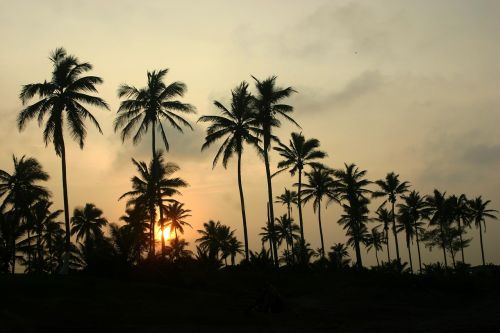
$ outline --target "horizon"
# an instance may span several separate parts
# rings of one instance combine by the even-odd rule
[[[5,49],[1,54],[0,98],[1,134],[0,169],[12,171],[12,155],[37,158],[51,177],[46,185],[52,193],[55,209],[63,209],[60,162],[51,144],[44,146],[41,129],[32,121],[19,133],[15,120],[22,106],[18,96],[22,85],[51,78],[48,54],[57,47],[64,47],[69,53],[95,66],[89,74],[103,77],[104,83],[98,86],[99,94],[110,106],[110,112],[88,107],[103,127],[104,136],[90,126],[83,151],[67,136],[69,206],[71,216],[74,208],[91,203],[102,209],[109,222],[117,222],[125,210],[125,201],[117,199],[131,187],[130,179],[136,172],[130,158],[148,162],[151,158],[150,139],[147,135],[136,146],[129,140],[122,142],[112,126],[120,101],[116,93],[119,85],[125,83],[140,87],[146,86],[146,71],[169,68],[165,82],[182,81],[187,85],[188,92],[180,101],[196,106],[198,114],[187,116],[194,128],[179,134],[169,126],[170,151],[165,153],[165,160],[179,165],[181,169],[176,173],[190,184],[178,198],[193,212],[183,237],[194,247],[198,229],[209,220],[220,221],[234,229],[239,240],[243,239],[236,173],[236,161],[233,157],[226,170],[219,164],[212,170],[215,147],[201,153],[206,126],[195,121],[201,116],[215,114],[214,99],[229,105],[230,91],[245,79],[255,91],[252,75],[260,79],[276,74],[278,86],[294,88],[299,92],[286,101],[295,108],[292,116],[302,127],[285,122],[276,132],[283,143],[288,143],[291,132],[302,132],[306,138],[318,138],[321,143],[320,149],[328,153],[325,165],[337,169],[354,162],[374,182],[392,171],[422,194],[430,194],[435,188],[450,194],[465,194],[471,199],[480,195],[491,202],[491,208],[500,209],[500,178],[496,175],[500,162],[500,98],[498,90],[500,47],[496,42],[500,29],[500,3],[492,1],[469,2],[445,1],[430,6],[428,2],[403,3],[387,0],[385,8],[366,1],[315,1],[310,6],[298,1],[287,2],[287,18],[280,17],[280,2],[272,2],[257,24],[248,13],[260,13],[262,1],[237,6],[228,1],[217,1],[234,15],[209,20],[218,9],[206,4],[177,4],[180,14],[162,16],[163,11],[169,14],[169,6],[161,1],[138,5],[130,1],[120,7],[93,1],[75,5],[78,9],[56,1],[49,6],[30,1],[21,3],[0,2],[0,40]],[[250,250],[257,251],[262,247],[258,234],[266,221],[266,193],[264,164],[251,147],[245,147],[242,173],[247,211]],[[340,205],[332,204],[322,212],[325,248],[346,240],[345,233],[337,222],[341,212]],[[487,220],[487,231],[484,235],[486,261],[500,265],[499,222]],[[305,238],[315,249],[319,247],[317,218],[310,203],[304,207]],[[467,235],[474,239],[465,252],[468,263],[479,264],[481,259],[477,230],[472,228]],[[291,189],[297,179],[285,172],[273,178],[273,196],[281,195],[284,187]],[[439,248],[430,252],[422,247],[424,263],[442,261]],[[130,20],[153,34],[144,37],[129,25]],[[362,250],[365,264],[375,266],[375,255]],[[166,29],[174,35],[163,36],[160,21],[167,17]],[[401,258],[408,261],[404,241],[400,235]],[[275,172],[279,156],[272,151],[271,168]],[[276,217],[284,213],[286,208],[274,203]],[[373,199],[370,216],[384,199]],[[46,34],[33,34],[33,29],[49,28]],[[188,18],[197,24],[181,26]],[[7,14],[20,13],[16,19]],[[92,29],[82,29],[92,23]],[[23,49],[28,43],[30,52]]]

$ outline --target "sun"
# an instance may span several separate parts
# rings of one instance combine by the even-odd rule
[[[159,227],[156,233],[156,239],[161,240],[162,235],[164,239],[164,240],[168,240],[172,238],[172,232],[170,227],[165,227],[163,231],[163,236],[161,230]]]

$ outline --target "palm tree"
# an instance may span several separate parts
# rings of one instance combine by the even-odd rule
[[[355,249],[356,253],[356,259],[358,268],[362,268],[362,262],[360,244],[365,242],[368,232],[366,224],[369,220],[368,215],[368,205],[370,201],[365,195],[373,193],[365,187],[372,183],[365,178],[366,170],[359,170],[355,164],[345,164],[345,170],[335,170],[334,173],[337,179],[336,184],[336,192],[339,200],[345,212],[338,221],[347,231],[349,238],[348,245],[352,245]]]
[[[148,222],[147,222],[149,218],[148,213],[148,209],[139,205],[134,205],[127,208],[125,214],[120,217],[121,222],[122,221],[126,223],[119,229],[129,229],[122,232],[129,234],[133,240],[133,244],[134,248],[131,254],[134,256],[133,261],[138,261],[142,254],[143,250],[147,249],[148,245],[148,233],[147,229],[149,228]]]
[[[495,219],[496,221],[497,217],[495,214],[499,211],[493,209],[489,209],[488,206],[491,202],[490,200],[483,201],[482,197],[479,196],[469,202],[470,207],[471,211],[471,218],[474,222],[476,228],[479,228],[482,260],[483,267],[485,264],[484,249],[483,242],[482,233],[483,235],[482,226],[484,225],[486,232],[486,223],[485,225],[486,218]]]
[[[399,246],[397,237],[395,213],[395,206],[397,199],[397,197],[407,192],[409,187],[409,182],[406,181],[402,182],[399,179],[399,175],[393,172],[389,172],[386,176],[385,180],[378,180],[374,182],[379,186],[379,191],[375,191],[372,193],[372,197],[387,197],[386,201],[389,201],[391,204],[391,210],[393,221],[393,226],[392,226],[394,238],[395,239],[396,251],[397,260],[400,261]]]
[[[70,243],[70,225],[66,168],[66,152],[63,131],[63,123],[67,124],[72,138],[78,142],[82,150],[87,133],[84,120],[89,119],[102,135],[102,131],[96,119],[84,105],[85,104],[100,108],[109,109],[107,103],[101,98],[86,93],[97,93],[96,85],[103,82],[101,78],[96,76],[81,76],[92,69],[92,64],[85,62],[81,62],[74,56],[68,55],[63,48],[57,48],[50,56],[53,68],[51,80],[40,83],[28,84],[23,86],[20,95],[20,99],[24,105],[37,94],[40,100],[24,108],[19,114],[17,120],[19,131],[24,129],[28,121],[36,117],[41,126],[44,118],[48,117],[45,126],[43,136],[46,146],[51,141],[54,145],[56,155],[61,157],[65,224],[66,229],[65,236],[65,252],[64,263],[62,272],[67,273],[69,267]]]
[[[189,244],[185,239],[173,238],[169,240],[169,245],[167,245],[166,250],[166,254],[168,258],[174,262],[183,259],[192,257],[193,254],[192,251],[188,250],[187,247]]]
[[[317,212],[321,244],[321,256],[325,257],[325,251],[321,218],[321,203],[324,198],[328,199],[327,204],[332,201],[338,201],[335,191],[335,183],[333,179],[333,170],[324,167],[320,165],[318,166],[314,166],[312,172],[306,173],[307,183],[303,184],[304,188],[302,192],[304,197],[302,202],[306,203],[312,199],[313,199],[313,206],[314,212]],[[301,236],[303,236],[302,229],[301,231]]]
[[[72,227],[71,234],[76,236],[77,241],[83,239],[85,243],[87,240],[99,238],[103,236],[102,228],[108,224],[107,218],[102,217],[103,211],[91,203],[86,203],[84,207],[78,207],[74,209],[73,216],[71,220]]]
[[[408,195],[404,195],[400,198],[402,198],[404,202],[402,204],[398,204],[400,215],[405,215],[409,219],[409,223],[412,223],[412,227],[416,240],[418,256],[419,268],[420,274],[422,271],[422,267],[420,245],[420,241],[425,230],[423,226],[423,222],[420,220],[428,218],[429,211],[426,202],[426,196],[421,196],[419,192],[413,190]]]
[[[134,159],[132,161],[140,175],[132,177],[132,190],[125,193],[118,200],[127,197],[131,198],[126,202],[129,207],[133,205],[141,207],[145,207],[148,211],[150,222],[150,245],[149,254],[154,255],[155,251],[154,247],[155,225],[156,216],[155,205],[163,207],[163,202],[166,201],[174,202],[174,200],[166,198],[180,193],[179,188],[188,186],[186,182],[180,178],[168,178],[180,168],[174,163],[164,163],[162,153],[156,153],[149,166],[144,162],[139,162]],[[162,214],[159,222],[163,224]],[[163,210],[161,207],[160,211],[163,215]],[[163,241],[162,246],[165,246]]]
[[[328,254],[330,262],[333,264],[336,269],[341,269],[349,266],[350,259],[347,258],[349,258],[349,254],[345,245],[341,243],[336,243],[330,248],[331,250]]]
[[[275,198],[278,199],[274,202],[279,203],[280,203],[287,206],[287,209],[288,219],[292,219],[291,215],[292,213],[292,204],[297,206],[298,202],[298,196],[296,191],[291,191],[285,188],[283,193]]]
[[[5,197],[0,207],[1,212],[9,205],[11,211],[10,218],[13,223],[9,229],[11,233],[7,238],[11,241],[12,261],[12,273],[15,269],[16,255],[16,245],[15,240],[17,236],[24,232],[20,228],[28,219],[32,220],[32,215],[31,206],[37,200],[44,200],[48,199],[50,195],[49,191],[37,183],[49,180],[49,175],[44,171],[40,163],[35,158],[25,158],[25,155],[19,159],[13,156],[14,172],[11,174],[4,170],[0,170],[0,198]]]
[[[197,232],[202,236],[195,241],[199,243],[200,250],[208,252],[208,257],[212,260],[216,260],[218,261],[222,259],[225,261],[225,265],[227,266],[227,257],[230,256],[237,255],[234,251],[235,246],[234,241],[235,237],[234,232],[230,227],[211,220],[208,222],[203,224],[203,230],[199,230]]]
[[[469,202],[465,194],[461,194],[458,198],[454,195],[449,198],[452,200],[452,208],[454,217],[457,223],[459,237],[460,243],[460,247],[462,263],[465,261],[464,256],[464,241],[463,237],[464,231],[464,226],[469,226],[471,223],[471,211],[470,207]]]
[[[278,229],[276,226],[273,228],[270,221],[267,221],[265,226],[260,228],[262,230],[259,234],[261,237],[262,247],[267,242],[269,242],[269,250],[274,261],[274,258],[273,253],[274,247],[279,248],[284,238],[282,238],[278,237],[277,232],[278,234]]]
[[[405,237],[409,258],[410,268],[410,272],[413,273],[413,265],[412,260],[410,243],[413,237],[416,232],[413,221],[411,214],[410,216],[410,211],[406,210],[401,210],[398,215],[398,219],[399,224],[397,227],[397,232],[405,231]]]
[[[375,228],[372,228],[369,237],[368,235],[367,248],[368,253],[371,249],[374,249],[377,263],[377,266],[380,266],[378,256],[378,251],[382,251],[383,247],[381,246],[383,245],[385,241],[384,237],[382,233],[378,231],[378,227],[373,227]]]
[[[289,105],[280,103],[296,91],[292,87],[282,88],[276,86],[276,76],[272,76],[262,81],[253,77],[256,82],[257,95],[253,99],[256,114],[255,116],[262,131],[263,141],[263,151],[266,174],[268,197],[270,227],[274,230],[274,217],[273,200],[271,176],[269,157],[269,152],[271,147],[272,131],[272,127],[279,127],[280,123],[276,116],[280,116],[290,121],[298,126],[298,124],[287,114],[293,112],[293,107]],[[277,249],[274,245],[273,252],[275,266],[278,266],[278,258]]]
[[[184,203],[174,202],[166,207],[166,211],[165,211],[167,218],[167,228],[168,226],[172,229],[170,230],[175,232],[175,238],[178,239],[178,230],[182,234],[184,234],[184,226],[192,227],[189,223],[185,221],[186,218],[191,217],[189,209],[184,209]]]
[[[31,206],[31,216],[33,220],[34,230],[36,234],[36,261],[37,265],[36,270],[40,271],[44,270],[41,268],[46,266],[43,254],[44,253],[43,240],[43,234],[46,228],[51,224],[56,223],[56,219],[64,212],[60,210],[51,211],[50,209],[53,203],[47,200],[39,200]]]
[[[283,214],[285,215],[280,216],[275,219],[275,226],[276,240],[278,244],[280,244],[284,241],[285,241],[287,250],[289,250],[290,245],[289,240],[290,239],[289,235],[289,231],[291,227],[292,221],[289,220],[287,214]]]
[[[452,214],[450,202],[446,197],[446,192],[442,193],[436,189],[435,189],[432,196],[427,196],[426,201],[428,209],[429,214],[428,218],[430,226],[435,226],[437,229],[437,233],[439,238],[441,242],[440,246],[443,250],[444,264],[447,268],[446,245],[446,231],[449,227],[451,218],[452,219],[451,212]],[[431,232],[428,236],[432,236]]]
[[[392,262],[391,261],[390,256],[390,251],[388,239],[389,231],[389,225],[393,220],[391,211],[388,210],[384,207],[382,206],[378,208],[376,212],[376,217],[372,220],[382,223],[384,230],[384,242],[386,246],[388,263]]]
[[[245,143],[257,147],[260,140],[256,137],[260,130],[254,116],[252,105],[252,97],[248,90],[248,83],[243,82],[231,92],[232,96],[231,107],[227,109],[220,101],[215,101],[214,104],[220,111],[221,115],[213,116],[202,116],[198,121],[211,123],[207,130],[207,134],[202,149],[203,151],[219,140],[224,140],[213,161],[214,168],[222,155],[222,163],[225,169],[230,158],[236,153],[238,160],[237,169],[239,193],[244,235],[245,251],[245,257],[247,261],[249,260],[248,237],[244,196],[241,175],[241,159],[243,151],[243,147]]]
[[[181,125],[193,129],[189,122],[179,115],[179,113],[186,114],[195,113],[194,106],[173,99],[184,95],[187,89],[185,84],[181,82],[176,82],[166,85],[163,81],[169,69],[162,69],[157,71],[147,72],[147,86],[140,89],[123,83],[118,90],[118,94],[119,98],[127,98],[121,102],[117,112],[117,116],[114,122],[114,128],[115,132],[121,129],[122,142],[133,134],[133,143],[136,145],[151,125],[152,145],[152,158],[156,153],[156,144],[155,137],[156,129],[160,131],[164,145],[167,151],[169,150],[169,144],[162,120],[166,120],[172,127],[181,132],[183,131]]]
[[[242,243],[235,237],[231,237],[228,242],[228,245],[226,249],[226,253],[230,256],[231,261],[231,265],[234,266],[235,265],[235,261],[236,255],[241,254],[243,253],[242,248]]]
[[[298,175],[298,200],[299,222],[301,233],[301,242],[305,244],[301,201],[302,173],[306,166],[317,166],[321,165],[315,160],[322,159],[328,155],[324,152],[317,149],[320,145],[319,140],[315,139],[310,139],[306,140],[304,136],[300,133],[292,132],[288,147],[280,142],[278,147],[273,148],[275,149],[283,159],[278,164],[278,170],[275,174],[288,169],[293,177],[297,171]]]

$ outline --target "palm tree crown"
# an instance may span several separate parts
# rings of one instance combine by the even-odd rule
[[[166,210],[167,226],[170,226],[171,230],[175,232],[176,239],[178,236],[177,230],[182,234],[184,233],[184,226],[192,227],[189,223],[184,220],[192,215],[188,214],[192,211],[184,208],[184,203],[174,202],[166,207]]]
[[[103,235],[102,228],[109,223],[106,218],[102,217],[103,212],[92,203],[88,203],[83,207],[79,207],[75,208],[72,219],[71,218],[72,228],[71,233],[72,235],[76,234],[77,240],[82,239],[85,241],[89,239],[94,239]]]

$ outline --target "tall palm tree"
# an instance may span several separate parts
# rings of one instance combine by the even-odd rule
[[[463,227],[471,225],[471,211],[469,201],[464,193],[457,197],[454,195],[449,198],[452,200],[452,205],[453,215],[457,223],[459,238],[461,255],[462,263],[465,261],[464,256],[464,242],[463,235],[465,232]]]
[[[189,223],[184,220],[192,215],[188,214],[192,211],[184,208],[184,203],[174,202],[166,207],[167,224],[166,226],[171,228],[170,230],[175,232],[175,238],[178,239],[178,230],[182,234],[184,234],[184,226],[192,227]]]
[[[306,173],[307,182],[303,184],[304,188],[302,192],[304,198],[303,199],[304,203],[306,203],[312,199],[314,212],[317,212],[321,244],[321,256],[325,257],[325,251],[322,227],[321,214],[321,203],[324,198],[328,199],[327,204],[332,201],[338,201],[335,191],[335,182],[333,179],[333,170],[320,166],[315,165],[311,172]],[[303,233],[301,229],[301,235],[303,238]]]
[[[11,243],[10,247],[12,256],[12,273],[15,269],[16,257],[16,245],[15,240],[17,235],[24,233],[20,228],[28,219],[32,221],[32,215],[31,206],[37,200],[47,200],[50,196],[50,192],[43,186],[38,183],[49,180],[49,176],[43,169],[40,163],[35,158],[25,158],[25,155],[19,159],[13,156],[14,171],[11,174],[4,170],[0,170],[0,198],[5,197],[0,207],[1,212],[8,206],[11,212],[10,217],[12,224],[9,229],[11,233],[7,238]]]
[[[252,97],[248,90],[248,83],[243,82],[231,92],[232,96],[231,107],[227,109],[220,101],[214,101],[214,105],[220,110],[221,115],[213,116],[202,116],[198,121],[211,123],[207,130],[207,134],[201,150],[205,150],[218,140],[224,140],[218,151],[213,161],[213,167],[215,167],[220,157],[222,157],[222,163],[225,169],[230,158],[236,153],[238,162],[237,167],[238,184],[244,236],[245,250],[245,257],[247,261],[249,260],[248,237],[244,196],[241,175],[241,160],[243,149],[245,143],[253,146],[257,148],[260,141],[257,136],[260,130],[254,116],[252,105]]]
[[[373,218],[373,220],[382,223],[384,231],[384,242],[386,246],[388,263],[390,263],[391,259],[390,258],[390,250],[388,238],[389,232],[389,225],[393,220],[392,216],[392,212],[388,210],[383,206],[382,206],[377,209],[376,213],[376,217]]]
[[[81,239],[85,242],[91,239],[95,239],[103,236],[102,228],[108,224],[107,218],[102,217],[103,211],[91,203],[86,203],[84,207],[76,207],[74,210],[73,216],[71,220],[72,227],[71,234],[76,236],[77,241]]]
[[[400,261],[399,246],[397,236],[396,225],[395,206],[397,199],[397,197],[408,192],[409,184],[410,183],[406,181],[402,182],[399,179],[399,175],[393,172],[387,174],[385,179],[375,181],[375,184],[379,186],[379,190],[372,193],[372,197],[376,198],[379,197],[386,197],[386,201],[388,201],[391,205],[391,210],[393,221],[393,225],[392,226],[394,238],[395,239],[396,251],[397,260]]]
[[[413,221],[411,214],[410,216],[410,211],[406,210],[400,210],[400,212],[398,215],[397,220],[399,224],[397,227],[397,232],[405,231],[405,236],[406,244],[408,252],[410,267],[410,272],[413,273],[413,265],[412,261],[411,248],[410,244],[416,232]]]
[[[278,164],[278,170],[275,174],[288,169],[290,173],[293,177],[298,172],[298,181],[297,185],[298,189],[298,201],[299,223],[301,230],[301,242],[305,243],[301,199],[302,181],[302,175],[303,171],[306,166],[320,166],[317,160],[322,159],[328,155],[325,152],[318,150],[320,144],[319,140],[313,138],[306,140],[304,136],[300,133],[293,132],[288,146],[280,142],[278,147],[273,148],[275,149],[283,159]]]
[[[174,202],[174,200],[166,198],[180,193],[179,188],[188,186],[185,181],[178,177],[168,178],[180,168],[174,163],[165,163],[161,153],[156,153],[149,166],[144,162],[139,162],[132,158],[133,165],[135,165],[139,175],[131,178],[132,190],[125,193],[118,200],[127,197],[131,198],[126,202],[129,207],[133,205],[141,207],[145,207],[148,211],[150,222],[150,243],[149,254],[154,256],[155,252],[154,245],[156,212],[155,205],[163,206],[164,201]],[[160,217],[161,224],[163,222],[162,215]],[[164,210],[160,208],[160,213]]]
[[[471,218],[474,222],[476,228],[479,228],[482,260],[483,267],[485,265],[485,261],[483,241],[482,233],[483,235],[482,226],[484,225],[486,231],[486,218],[495,219],[495,221],[498,217],[494,214],[499,212],[493,209],[489,209],[488,206],[491,202],[490,200],[483,201],[482,197],[479,196],[469,202],[470,207],[471,211]]]
[[[276,76],[272,76],[261,81],[253,77],[256,82],[257,95],[253,99],[256,115],[256,119],[262,131],[263,141],[263,151],[266,174],[268,197],[270,227],[274,230],[274,216],[273,199],[271,175],[269,157],[269,153],[271,146],[271,141],[273,137],[272,132],[272,127],[279,127],[280,123],[278,115],[284,118],[299,126],[288,114],[293,111],[293,107],[289,105],[280,103],[285,99],[291,96],[296,91],[291,87],[283,88],[276,86]],[[277,249],[274,245],[273,252],[275,266],[278,266],[278,258]]]
[[[366,224],[369,220],[368,215],[368,209],[369,199],[365,196],[373,192],[365,187],[372,183],[365,178],[366,174],[366,170],[359,170],[355,164],[345,164],[345,170],[335,170],[336,182],[336,190],[339,201],[344,209],[344,213],[338,221],[347,231],[349,238],[348,245],[352,245],[355,249],[356,253],[356,259],[358,268],[362,268],[362,262],[360,244],[365,242],[368,232]]]
[[[443,250],[444,264],[447,268],[446,246],[447,242],[446,236],[447,232],[446,231],[449,227],[452,218],[451,213],[452,213],[451,208],[450,201],[446,197],[446,192],[442,193],[436,189],[435,189],[432,196],[427,196],[426,201],[428,209],[429,214],[428,218],[430,226],[433,226],[437,228],[439,236],[441,242],[440,246]]]
[[[428,218],[429,211],[426,202],[426,196],[421,196],[419,192],[413,190],[408,194],[401,197],[404,203],[398,204],[399,212],[400,215],[405,215],[409,220],[408,222],[412,224],[412,227],[416,241],[418,256],[419,268],[420,274],[422,271],[422,264],[420,246],[420,241],[425,230],[423,224],[422,219]]]
[[[69,268],[70,236],[70,225],[66,167],[66,150],[63,132],[63,126],[65,122],[69,129],[72,138],[78,142],[81,149],[83,149],[87,131],[84,121],[88,119],[102,135],[102,131],[96,119],[84,104],[109,110],[107,103],[101,98],[86,93],[97,93],[96,85],[103,82],[101,78],[96,76],[82,76],[92,69],[92,64],[85,62],[81,62],[74,56],[68,55],[63,48],[58,48],[49,56],[53,66],[52,76],[50,80],[39,83],[28,84],[23,86],[19,97],[24,105],[33,97],[38,96],[39,100],[33,104],[26,107],[19,113],[17,120],[19,131],[24,129],[28,121],[36,117],[40,126],[47,117],[43,135],[46,146],[52,141],[57,156],[61,156],[63,191],[64,211],[66,232],[65,233],[65,249],[66,253],[62,272],[66,273]]]
[[[118,94],[119,98],[127,98],[121,102],[114,123],[114,130],[117,131],[121,129],[122,142],[133,134],[133,143],[137,144],[150,127],[152,128],[151,132],[152,138],[152,158],[156,153],[156,138],[155,133],[159,129],[164,144],[167,151],[169,150],[169,144],[164,126],[162,122],[165,119],[172,127],[181,132],[183,132],[182,126],[192,129],[191,124],[178,113],[186,114],[195,113],[195,109],[192,105],[181,102],[175,99],[184,95],[187,89],[185,84],[181,82],[174,82],[167,85],[163,82],[168,72],[168,69],[162,69],[157,71],[147,72],[147,86],[142,88],[138,88],[123,83],[118,90]]]
[[[382,245],[384,244],[385,240],[383,233],[379,232],[378,230],[378,226],[372,228],[367,241],[367,249],[368,253],[371,249],[374,249],[377,263],[377,266],[380,266],[378,256],[378,251],[382,251]]]

